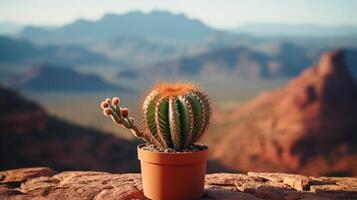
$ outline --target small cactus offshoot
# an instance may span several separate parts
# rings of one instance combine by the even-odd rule
[[[194,84],[186,83],[168,83],[164,82],[157,85],[146,97],[142,106],[144,123],[144,131],[139,130],[134,123],[134,119],[129,116],[129,109],[120,107],[120,99],[116,97],[112,99],[105,99],[101,104],[102,109],[105,116],[110,116],[115,123],[130,129],[135,136],[155,145],[157,148],[169,148],[179,150],[184,149],[198,141],[206,131],[210,121],[211,115],[211,109],[210,102],[207,96],[198,89]]]

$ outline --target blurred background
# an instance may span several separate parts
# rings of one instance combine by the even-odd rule
[[[56,170],[102,170],[112,172],[136,172],[140,170],[136,155],[136,146],[140,141],[135,140],[129,131],[116,126],[102,115],[99,103],[106,97],[119,96],[135,117],[140,118],[140,105],[146,91],[157,81],[187,80],[196,82],[209,94],[214,104],[214,116],[209,130],[202,142],[210,146],[209,172],[222,171],[235,172],[260,171],[301,173],[312,175],[357,176],[357,2],[352,0],[285,1],[281,0],[251,1],[227,0],[187,1],[177,0],[171,1],[157,0],[153,1],[135,0],[128,1],[60,0],[33,0],[29,1],[11,0],[1,0],[0,5],[0,170],[33,166],[49,166]]]

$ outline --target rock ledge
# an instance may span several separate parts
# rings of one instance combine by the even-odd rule
[[[71,171],[58,173],[49,168],[41,167],[36,168],[27,168],[4,171],[0,172],[0,199],[92,199],[96,200],[105,199],[145,199],[142,190],[140,174],[113,174],[105,172],[81,171]],[[203,199],[300,199],[357,199],[357,177],[310,177],[301,175],[280,173],[266,173],[248,172],[248,174],[238,174],[220,173],[208,174],[206,178],[205,193]]]

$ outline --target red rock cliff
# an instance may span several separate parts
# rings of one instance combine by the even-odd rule
[[[342,51],[336,50],[324,54],[317,65],[306,70],[299,76],[291,81],[284,87],[275,91],[264,93],[253,100],[246,105],[227,116],[222,116],[221,123],[225,122],[225,128],[213,130],[224,132],[214,151],[214,157],[223,161],[226,166],[236,169],[245,170],[280,170],[292,172],[302,172],[316,175],[324,174],[357,175],[357,155],[356,151],[357,139],[357,85],[350,75],[347,69]]]

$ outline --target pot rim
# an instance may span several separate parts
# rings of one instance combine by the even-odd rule
[[[137,147],[138,150],[148,152],[158,154],[167,154],[171,155],[170,154],[174,155],[189,154],[201,153],[205,151],[208,151],[209,149],[207,145],[204,146],[207,146],[207,149],[203,150],[195,151],[189,152],[191,151],[185,152],[165,152],[151,151],[143,149],[141,148],[147,143],[141,143],[143,144],[139,144]]]
[[[205,162],[208,158],[208,148],[204,150],[191,152],[174,153],[170,152],[166,153],[167,152],[155,152],[147,150],[143,150],[141,147],[146,144],[141,144],[137,146],[138,155],[138,159],[145,162],[150,163],[156,164],[171,165],[184,165],[195,164]]]

